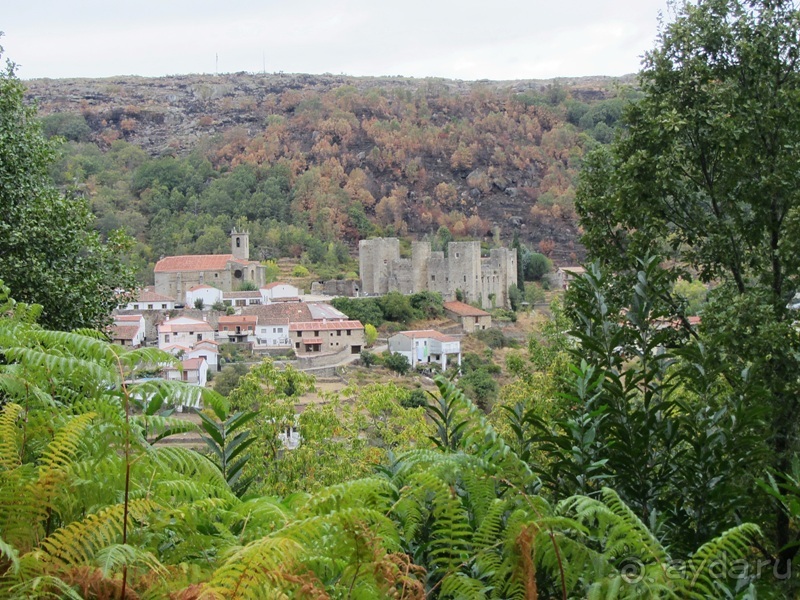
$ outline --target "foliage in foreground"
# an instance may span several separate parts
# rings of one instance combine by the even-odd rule
[[[239,598],[287,597],[300,598],[527,598],[559,596],[650,597],[672,595],[701,599],[724,583],[714,578],[707,565],[719,554],[744,557],[757,528],[746,524],[724,533],[696,551],[683,574],[664,569],[672,559],[654,536],[610,488],[597,497],[574,496],[553,505],[539,493],[539,480],[469,400],[446,380],[438,377],[431,439],[438,449],[420,447],[389,458],[373,475],[282,498],[234,494],[218,463],[190,450],[154,445],[158,439],[187,426],[158,412],[168,403],[196,403],[198,392],[177,383],[126,384],[138,367],[168,360],[166,354],[151,350],[126,351],[86,334],[50,332],[35,325],[37,310],[8,301],[1,307],[0,332],[2,409],[0,418],[0,594],[10,598],[54,597],[89,598],[124,597]],[[227,419],[230,401],[210,391],[202,391],[202,400]],[[635,559],[647,576],[639,580],[628,575],[627,563]]]

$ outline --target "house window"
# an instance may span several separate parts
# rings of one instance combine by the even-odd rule
[[[297,349],[301,348],[300,347],[300,343],[298,342],[296,342],[295,347]]]
[[[148,304],[148,310],[152,310],[154,306],[153,304]]]
[[[319,331],[317,330],[315,331],[314,332],[314,337],[319,337]]]
[[[162,304],[162,309],[166,309],[167,307],[167,305],[166,304]]]
[[[341,330],[337,330],[336,333],[336,334],[339,338],[341,335]]]
[[[463,278],[463,281],[466,282],[467,278],[466,279],[466,274]]]
[[[347,335],[350,336],[351,334],[351,330],[348,329],[347,331]]]
[[[217,273],[215,273],[214,276],[216,278],[218,278],[219,274]]]
[[[435,279],[435,275],[431,275],[431,281],[434,281],[435,283],[436,277]]]
[[[223,331],[228,331],[228,327],[227,326],[223,326]]]
[[[456,256],[457,259],[458,257],[459,259],[460,255],[457,251]]]
[[[171,335],[167,334],[165,336],[165,344],[168,344],[170,341],[170,336]]]
[[[198,333],[196,337],[197,341],[202,341],[202,334],[200,333]]]

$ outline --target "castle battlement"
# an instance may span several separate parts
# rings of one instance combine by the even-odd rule
[[[359,241],[359,266],[363,292],[370,295],[383,295],[391,291],[409,294],[425,291],[439,292],[446,301],[454,300],[458,289],[466,302],[479,302],[485,308],[508,306],[508,288],[517,284],[517,257],[515,249],[501,248],[491,249],[489,258],[482,258],[480,245],[478,241],[458,242],[449,242],[446,253],[432,250],[429,242],[412,242],[412,258],[401,258],[398,238],[375,238]]]

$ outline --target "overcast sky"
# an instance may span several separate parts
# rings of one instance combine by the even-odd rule
[[[666,0],[510,0],[478,1],[406,0],[401,2],[374,0],[233,0],[212,2],[205,0],[141,0],[136,2],[109,0],[16,0],[5,5],[0,23],[6,56],[18,64],[19,78],[100,77],[119,75],[155,76],[176,74],[251,71],[369,75],[433,76],[468,80],[545,78],[593,75],[621,75],[638,71],[643,53],[655,44],[660,10],[666,14]]]

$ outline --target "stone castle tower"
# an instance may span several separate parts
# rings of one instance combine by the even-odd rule
[[[359,244],[359,265],[363,292],[370,295],[383,295],[390,291],[397,291],[406,294],[428,291],[439,292],[446,301],[454,299],[459,291],[466,302],[478,302],[485,308],[508,306],[508,288],[517,283],[516,250],[504,248],[491,249],[489,258],[482,258],[480,242],[449,242],[446,257],[443,251],[432,251],[430,242],[412,242],[411,259],[400,257],[398,238],[376,238],[368,240],[361,240]]]

